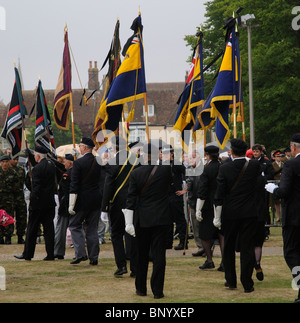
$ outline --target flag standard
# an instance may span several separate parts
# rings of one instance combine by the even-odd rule
[[[63,130],[69,130],[70,117],[72,92],[71,83],[71,62],[69,48],[68,35],[68,31],[65,26],[64,43],[65,43],[64,47],[62,64],[55,93],[53,115],[53,117],[57,127]]]
[[[134,102],[126,122],[129,122],[133,119],[135,107],[135,101],[139,99],[145,98],[146,94],[145,67],[144,66],[144,51],[142,37],[142,31],[141,14],[134,21],[131,28],[134,32],[133,36],[129,38],[123,50],[124,60],[119,68],[116,76],[112,83],[100,108],[103,111],[107,111],[101,129],[103,132],[103,137],[108,138],[109,134],[108,130],[112,133],[117,133],[120,120],[121,120],[123,108],[123,104],[130,102]],[[146,117],[146,128],[147,126],[147,115]],[[145,110],[147,108],[145,103]]]
[[[186,151],[189,145],[190,135],[190,130],[195,126],[196,120],[197,107],[204,105],[204,92],[203,69],[202,39],[203,35],[201,31],[198,36],[197,43],[194,52],[192,63],[184,89],[180,99],[179,105],[175,119],[175,122],[173,128],[180,131],[181,135],[181,140],[182,146]]]
[[[119,36],[120,23],[118,19],[116,24],[113,38],[111,46],[106,59],[101,68],[101,71],[108,61],[109,67],[108,72],[105,78],[104,94],[95,120],[94,131],[92,137],[95,143],[100,146],[103,144],[103,139],[100,135],[97,139],[97,134],[101,131],[103,123],[107,116],[106,105],[103,103],[107,95],[109,88],[116,76],[121,63],[120,55],[121,47]]]
[[[36,109],[36,121],[35,138],[35,142],[39,145],[45,147],[52,155],[56,156],[55,144],[54,139],[52,126],[50,116],[47,105],[47,103],[42,86],[42,82],[39,80],[37,91],[36,96],[37,94]]]
[[[11,148],[12,152],[12,158],[16,157],[20,154],[22,145],[22,134],[24,130],[24,119],[27,115],[27,110],[24,102],[21,85],[19,73],[17,68],[15,66],[15,81],[13,90],[12,97],[6,120],[1,136],[2,138],[6,139]],[[25,139],[26,142],[26,136]]]
[[[230,132],[228,122],[229,107],[231,102],[235,100],[235,85],[236,81],[235,64],[235,25],[230,24],[228,28],[227,35],[229,35],[229,39],[227,41],[225,50],[216,83],[212,94],[211,103],[211,118],[216,119],[215,129],[216,137],[218,143],[221,149],[223,149],[230,137]]]

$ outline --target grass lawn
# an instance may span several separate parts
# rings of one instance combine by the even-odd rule
[[[74,251],[68,247],[67,259],[50,262],[35,259],[30,262],[15,260],[12,255],[21,252],[23,247],[15,244],[8,246],[0,245],[0,266],[4,267],[6,272],[6,290],[0,292],[0,303],[60,303],[64,302],[83,303],[177,303],[292,303],[298,293],[291,288],[291,275],[282,255],[263,256],[262,262],[265,278],[263,282],[258,282],[254,274],[255,292],[248,294],[244,293],[242,286],[239,281],[237,290],[229,290],[224,287],[224,273],[219,272],[215,269],[202,271],[197,268],[206,260],[204,258],[192,257],[190,248],[184,257],[180,251],[167,257],[167,263],[164,293],[166,297],[155,301],[148,282],[148,295],[144,297],[137,296],[135,292],[134,279],[127,274],[122,278],[114,278],[113,273],[116,268],[113,256],[111,242],[101,246],[99,266],[90,266],[88,262],[83,262],[78,265],[70,265],[70,261],[74,255]],[[270,238],[265,244],[266,248],[282,247],[281,228],[272,228]],[[36,254],[45,257],[44,244],[37,245]],[[221,260],[217,246],[214,261],[217,268]],[[237,268],[239,276],[239,257],[237,253]],[[189,241],[192,248],[193,241]],[[152,268],[150,264],[149,273]]]

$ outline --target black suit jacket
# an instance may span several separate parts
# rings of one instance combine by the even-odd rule
[[[56,191],[56,170],[54,165],[51,160],[43,159],[32,169],[32,181],[31,188],[30,207],[33,209],[42,209],[55,207],[56,204],[54,196]]]
[[[154,167],[153,165],[146,165],[138,168],[133,171],[130,176],[128,194],[126,206],[127,209],[135,210],[134,219],[134,224],[144,228],[165,225],[170,225],[172,222],[171,214],[169,208],[169,197],[168,190],[172,180],[171,166],[165,165],[159,165],[149,184],[142,193],[140,196],[140,194]]]
[[[108,162],[105,167],[106,172],[105,185],[104,183],[102,206],[102,212],[108,212],[111,202],[115,196],[115,198],[112,204],[118,208],[125,208],[128,190],[129,180],[129,176],[126,181],[122,176],[125,182],[121,189],[118,192],[116,197],[115,194],[120,186],[117,180],[120,173],[123,167],[126,162],[129,155],[129,151],[123,150],[118,152],[116,156]],[[132,165],[134,169],[139,166],[139,162],[138,157],[135,153],[131,153],[130,158],[128,164],[128,168],[124,171],[130,170]],[[123,182],[122,180],[119,182]]]
[[[243,176],[236,187],[235,187],[231,193],[230,191],[239,175],[247,159],[238,159],[224,164],[220,166],[217,181],[217,188],[214,200],[215,200],[215,205],[223,205],[222,214],[222,218],[225,219],[235,220],[244,218],[257,217],[255,195],[259,176],[261,176],[260,166],[258,160],[250,160],[247,168]]]
[[[205,166],[203,172],[200,177],[198,191],[197,195],[201,200],[205,200],[205,202],[202,209],[203,211],[207,210],[212,209],[213,205],[214,197],[216,190],[217,186],[217,182],[216,179],[218,175],[220,164],[218,160],[212,160]]]
[[[100,180],[101,174],[101,167],[96,160],[92,153],[87,153],[82,157],[77,160],[73,162],[72,174],[71,178],[70,191],[71,194],[78,194],[75,206],[75,211],[78,211],[83,208],[93,210],[100,208],[101,204]],[[90,171],[93,166],[92,172]]]
[[[284,164],[280,182],[279,188],[275,190],[273,194],[275,198],[283,198],[283,205],[282,224],[283,226],[290,225],[300,227],[300,154],[296,158],[288,160]]]

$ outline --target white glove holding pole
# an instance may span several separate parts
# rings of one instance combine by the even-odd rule
[[[221,228],[221,220],[222,206],[214,206],[214,217],[213,222],[214,226],[220,230]]]
[[[73,194],[73,193],[69,195],[69,208],[68,210],[70,215],[75,215],[76,212],[74,210],[77,198],[77,194]]]
[[[99,217],[101,217],[101,221],[105,224],[108,224],[109,220],[108,216],[108,212],[101,212],[101,216]]]
[[[277,186],[279,185],[277,185],[273,183],[269,183],[265,185],[265,189],[270,193],[273,194],[274,190],[279,187]]]
[[[201,222],[203,220],[202,213],[202,208],[205,202],[205,200],[201,200],[200,198],[197,199],[196,208],[196,217],[197,221]]]
[[[135,237],[135,229],[133,223],[133,217],[134,211],[132,210],[126,209],[122,209],[123,215],[124,213],[125,221],[125,231],[130,235],[134,237]]]

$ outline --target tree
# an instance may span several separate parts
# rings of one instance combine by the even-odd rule
[[[72,131],[67,131],[59,129],[56,125],[55,122],[52,122],[53,133],[56,146],[57,147],[64,145],[72,144],[73,142]],[[26,128],[29,132],[27,139],[30,146],[30,147],[34,147],[35,143],[34,139],[35,131],[35,126],[33,126]],[[80,142],[82,135],[82,133],[78,125],[75,125],[74,130],[75,128],[75,142]],[[53,114],[53,107],[49,105],[48,106],[50,116],[54,115]],[[35,123],[33,119],[33,123]]]
[[[293,16],[292,9],[296,5],[295,1],[277,0],[272,1],[246,0],[214,0],[206,3],[206,20],[202,28],[204,34],[203,41],[205,65],[218,54],[224,44],[224,21],[232,15],[238,7],[243,7],[242,15],[249,14],[255,14],[254,23],[260,25],[252,30],[252,49],[254,116],[256,142],[264,144],[269,150],[286,147],[292,134],[299,131],[300,117],[300,112],[298,108],[300,101],[300,32],[293,30],[292,25]],[[242,72],[245,118],[245,123],[249,125],[248,58],[247,32],[245,28],[238,27],[242,65]],[[212,75],[216,72],[220,65],[219,60],[211,69],[210,74],[205,75],[205,79],[210,80]],[[187,46],[193,46],[193,36],[186,36]],[[249,143],[249,129],[246,129],[246,138]]]

